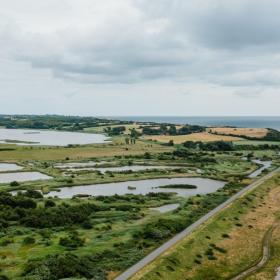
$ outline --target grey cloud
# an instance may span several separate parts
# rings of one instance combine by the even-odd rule
[[[279,32],[280,24],[279,10],[280,8],[280,2],[276,0],[242,0],[232,1],[226,0],[224,1],[209,1],[213,4],[203,11],[201,16],[193,19],[194,25],[193,36],[207,46],[228,49],[252,47],[279,44],[280,40]]]
[[[275,61],[278,61],[280,38],[279,34],[280,20],[278,13],[280,6],[276,0],[228,0],[222,1],[216,0],[204,1],[154,0],[127,1],[138,11],[135,17],[123,17],[109,18],[97,28],[93,22],[85,28],[72,25],[59,27],[55,32],[41,32],[22,29],[6,15],[0,21],[0,41],[4,49],[17,60],[28,62],[35,68],[51,69],[55,77],[75,81],[79,83],[137,83],[149,80],[167,80],[215,84],[232,87],[251,85],[279,86],[279,74],[275,67]]]

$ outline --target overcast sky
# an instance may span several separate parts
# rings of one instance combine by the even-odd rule
[[[50,113],[80,115],[275,115],[280,115],[280,15],[280,0],[69,0],[0,0],[0,113],[20,113],[39,114]]]

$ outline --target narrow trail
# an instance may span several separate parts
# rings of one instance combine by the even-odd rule
[[[274,225],[269,228],[265,234],[262,242],[263,246],[263,252],[261,260],[256,264],[250,267],[246,270],[242,272],[238,275],[233,278],[230,279],[233,280],[239,280],[243,279],[252,274],[265,265],[268,261],[270,257],[270,244],[273,232],[276,227],[279,226],[279,223],[275,223]]]
[[[240,280],[252,274],[262,267],[269,261],[270,255],[270,244],[272,236],[273,231],[280,225],[280,221],[276,222],[268,229],[263,238],[262,245],[263,243],[263,252],[261,260],[256,264],[250,267],[233,278],[230,279],[232,280]],[[280,190],[276,192],[272,198],[272,199],[276,204],[280,203]]]

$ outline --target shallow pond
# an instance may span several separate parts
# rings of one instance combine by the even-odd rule
[[[59,192],[55,191],[50,192],[45,196],[56,196],[62,198],[70,198],[75,195],[81,194],[85,194],[95,196],[103,195],[106,196],[111,196],[115,194],[122,195],[130,193],[131,194],[141,194],[145,195],[151,192],[171,192],[176,193],[181,196],[193,196],[199,194],[205,194],[214,192],[225,185],[225,182],[210,179],[202,178],[189,178],[173,178],[169,179],[167,178],[132,181],[121,182],[100,184],[81,186],[67,187],[61,188]],[[163,188],[157,188],[160,186],[170,185],[168,184],[189,184],[198,186],[196,189],[185,189]]]
[[[99,171],[104,174],[106,172],[117,172],[134,171],[132,172],[145,170],[162,169],[171,169],[182,168],[184,167],[168,166],[153,166],[145,165],[147,166],[137,165],[131,165],[133,166],[128,166],[110,167],[93,167],[75,168],[69,168],[66,170],[73,171],[81,171],[86,170]]]
[[[14,181],[21,182],[27,181],[42,180],[51,179],[52,177],[46,175],[39,172],[15,172],[11,173],[0,173],[0,183],[9,183]]]
[[[20,145],[35,145],[66,146],[72,144],[86,144],[103,143],[109,139],[109,138],[104,135],[100,134],[83,133],[75,132],[56,131],[46,130],[39,130],[17,129],[0,129],[0,143],[10,143]]]
[[[176,204],[169,204],[158,207],[152,208],[149,209],[152,210],[159,211],[161,213],[165,213],[176,209],[181,205],[178,203],[174,203]]]
[[[262,165],[263,166],[259,168],[252,173],[247,177],[251,178],[255,178],[261,174],[263,170],[268,169],[272,164],[272,162],[270,161],[263,161],[259,160],[255,159],[257,160],[251,160],[255,163]]]
[[[0,172],[13,171],[20,170],[24,167],[22,167],[16,164],[8,163],[0,163]]]

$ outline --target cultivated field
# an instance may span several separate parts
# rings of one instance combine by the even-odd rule
[[[213,127],[206,130],[209,132],[216,133],[218,134],[229,135],[244,136],[256,138],[262,138],[266,136],[268,131],[267,129],[263,128],[241,128],[223,127]]]
[[[202,132],[200,133],[194,133],[186,135],[177,135],[173,136],[171,135],[161,135],[149,136],[145,136],[145,139],[154,140],[165,143],[167,143],[172,140],[173,140],[175,144],[180,144],[187,141],[192,141],[196,142],[199,141],[203,142],[220,141],[238,141],[243,140],[242,138],[238,137],[227,136],[221,135],[217,135],[206,132]]]

